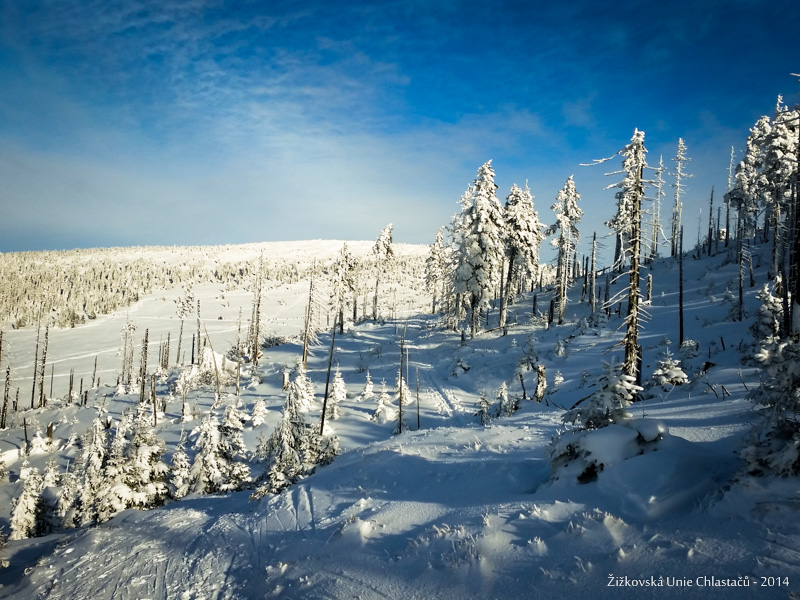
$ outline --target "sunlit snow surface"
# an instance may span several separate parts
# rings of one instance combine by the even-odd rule
[[[787,598],[800,587],[800,503],[797,481],[736,477],[741,464],[735,452],[759,415],[745,395],[758,385],[758,370],[739,362],[751,339],[748,324],[728,321],[730,305],[722,300],[726,286],[735,289],[737,268],[720,257],[686,261],[686,337],[699,341],[700,355],[682,362],[692,384],[654,391],[654,397],[629,409],[639,429],[609,430],[593,440],[604,465],[595,480],[581,485],[568,469],[554,473],[546,456],[553,436],[562,431],[561,412],[588,395],[622,335],[616,314],[601,327],[579,327],[579,320],[588,314],[577,287],[571,291],[565,326],[548,328],[530,321],[531,295],[512,305],[509,332],[490,331],[461,346],[459,334],[445,331],[439,317],[427,315],[429,298],[422,288],[409,285],[394,292],[397,321],[363,322],[336,340],[336,359],[349,389],[340,419],[332,423],[344,452],[331,464],[281,494],[250,503],[248,492],[216,496],[192,496],[150,512],[126,511],[99,526],[10,543],[4,551],[12,565],[0,572],[1,598],[174,598],[178,599],[267,598]],[[59,440],[84,431],[95,414],[94,408],[58,407],[18,414],[13,429],[0,433],[0,449],[11,473],[0,489],[0,523],[7,526],[11,499],[20,493],[22,414],[34,430],[56,421]],[[667,346],[677,360],[677,267],[669,259],[654,265],[654,296],[641,336],[646,380]],[[504,380],[511,395],[523,395],[515,369],[532,334],[537,359],[547,367],[549,407],[525,399],[518,412],[483,428],[475,414],[482,390],[491,400]],[[264,397],[269,413],[263,426],[245,428],[245,442],[254,450],[259,433],[269,434],[278,422],[283,401],[281,369],[292,365],[301,348],[296,341],[266,350],[260,366],[262,383],[243,389],[242,402],[248,411],[259,396]],[[119,369],[120,328],[126,314],[116,314],[64,333],[75,337],[50,353],[55,362],[72,352],[90,356],[102,350],[110,357],[104,383]],[[297,335],[305,308],[308,281],[275,285],[264,294],[264,321],[280,335]],[[218,290],[195,288],[216,345],[233,344],[239,304],[247,316],[252,295],[244,290],[229,290],[217,301]],[[382,379],[393,393],[399,364],[399,339],[404,329],[409,349],[407,432],[393,437],[394,423],[371,422]],[[172,292],[147,297],[127,312],[139,329],[177,331]],[[319,419],[330,337],[323,333],[308,367],[318,398],[309,420]],[[183,427],[188,431],[199,422],[181,424],[179,399],[173,401],[157,427],[172,454]],[[90,406],[106,402],[112,417],[139,401],[136,395],[116,397],[113,387],[103,387],[91,396]],[[632,455],[626,449],[637,431],[650,438],[661,427],[661,438],[650,452]],[[213,390],[202,390],[189,395],[200,414],[211,406]],[[35,334],[25,329],[7,337],[19,353]],[[369,368],[376,397],[360,403],[366,372]],[[734,589],[710,586],[712,579],[751,585]],[[75,447],[54,452],[62,463],[76,458]],[[535,387],[535,372],[523,374],[528,397]],[[756,288],[746,290],[750,314],[754,314]],[[29,463],[42,468],[49,455],[34,455]],[[538,293],[538,308],[547,307],[550,292]],[[556,351],[557,341],[565,342],[565,356]],[[419,381],[419,431],[417,427],[417,377]],[[564,382],[552,383],[558,371]]]

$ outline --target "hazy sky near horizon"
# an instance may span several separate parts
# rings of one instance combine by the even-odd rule
[[[789,105],[798,103],[800,60],[800,5],[795,1],[576,2],[429,0],[263,2],[242,0],[17,0],[0,6],[0,251],[129,245],[198,245],[298,239],[375,239],[387,223],[394,222],[395,241],[428,243],[459,208],[459,199],[484,161],[492,159],[501,202],[513,183],[530,185],[542,221],[551,222],[554,195],[572,173],[584,203],[583,240],[608,233],[602,223],[614,214],[613,179],[603,175],[619,166],[578,166],[616,153],[637,128],[644,131],[650,165],[662,155],[670,169],[679,136],[685,139],[691,159],[684,212],[688,240],[713,185],[720,197],[725,192],[731,145],[741,153],[749,128],[762,114],[772,114],[779,93]],[[673,191],[669,188],[662,214],[670,210]]]

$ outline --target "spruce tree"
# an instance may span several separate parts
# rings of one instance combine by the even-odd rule
[[[434,314],[437,310],[437,300],[444,299],[444,293],[442,288],[445,277],[447,260],[446,251],[444,244],[444,228],[440,228],[437,232],[435,240],[430,249],[425,265],[425,280],[426,286],[432,297],[432,304],[431,313]]]
[[[454,275],[454,291],[463,298],[470,308],[470,328],[472,337],[476,336],[480,320],[480,311],[487,307],[499,282],[505,247],[503,234],[504,228],[503,208],[497,199],[491,160],[480,167],[475,180],[462,200],[462,210],[459,220],[459,230],[457,254],[457,265]]]
[[[581,219],[583,212],[578,206],[581,196],[577,192],[574,182],[574,176],[570,176],[565,183],[563,188],[557,194],[556,201],[551,208],[556,214],[557,223],[550,230],[559,232],[558,238],[553,242],[558,251],[557,258],[557,263],[555,307],[557,319],[559,324],[563,323],[564,313],[567,300],[567,290],[572,281],[570,266],[576,250],[577,243],[580,237],[577,225]]]
[[[523,190],[514,184],[506,200],[504,213],[505,223],[506,249],[508,266],[501,304],[500,326],[505,325],[507,304],[512,298],[514,289],[518,288],[523,281],[536,281],[539,276],[539,259],[540,247],[545,235],[545,227],[539,218],[533,203],[533,197],[528,186]]]
[[[43,479],[37,468],[32,468],[27,473],[21,494],[12,501],[12,507],[10,525],[11,529],[10,540],[20,540],[40,535],[39,526],[44,508],[42,499]]]
[[[682,203],[681,198],[685,191],[685,184],[683,180],[694,176],[684,171],[685,166],[691,159],[686,156],[687,149],[683,139],[679,137],[676,155],[674,159],[675,165],[675,182],[673,186],[675,189],[675,193],[672,218],[671,256],[677,256],[678,248],[678,240],[682,222]]]
[[[373,253],[375,257],[376,271],[375,293],[373,301],[373,321],[377,321],[378,316],[379,285],[382,271],[385,271],[387,263],[394,255],[392,244],[392,236],[393,224],[389,223],[381,232],[373,248]]]

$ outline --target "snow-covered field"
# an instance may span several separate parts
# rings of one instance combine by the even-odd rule
[[[583,484],[569,468],[554,472],[548,455],[553,437],[564,429],[562,413],[593,392],[604,362],[621,352],[622,318],[614,313],[593,327],[578,284],[571,291],[564,325],[547,327],[544,318],[531,318],[532,294],[524,295],[511,307],[508,332],[488,331],[463,344],[459,333],[445,330],[418,281],[386,288],[379,321],[363,320],[335,339],[335,361],[348,387],[339,419],[328,423],[341,442],[341,455],[282,493],[250,501],[250,491],[190,496],[150,511],[127,510],[101,524],[8,543],[1,552],[11,565],[0,571],[0,597],[11,599],[52,598],[174,598],[178,599],[269,598],[798,598],[800,587],[800,498],[797,480],[743,476],[737,451],[759,416],[747,393],[759,385],[759,370],[741,358],[752,351],[751,324],[759,302],[754,295],[766,281],[766,262],[755,248],[756,287],[745,287],[748,316],[742,323],[730,319],[738,269],[725,255],[686,260],[686,337],[699,342],[696,357],[678,351],[678,267],[671,258],[653,264],[653,296],[640,337],[645,382],[669,348],[691,380],[686,385],[649,388],[651,398],[632,406],[630,427],[612,426],[596,437],[594,455],[604,464]],[[47,407],[10,414],[10,427],[0,433],[0,453],[9,474],[0,484],[0,524],[8,533],[12,499],[21,494],[23,467],[44,470],[51,457],[62,467],[76,460],[80,449],[66,440],[84,434],[102,405],[116,423],[125,410],[138,405],[138,394],[119,395],[113,383],[120,368],[120,329],[128,318],[155,343],[178,328],[174,302],[182,291],[174,289],[145,297],[129,309],[73,329],[53,331],[48,355],[62,376],[72,367],[88,381],[97,355],[101,385],[90,391],[87,408],[51,399]],[[296,364],[309,280],[267,284],[262,307],[266,331],[289,339],[265,350],[259,366],[260,382],[244,377],[240,401],[248,415],[260,397],[269,409],[264,424],[244,423],[244,442],[250,451],[278,425],[285,397],[282,371]],[[236,342],[239,306],[248,317],[253,292],[201,284],[194,290],[215,349],[220,353]],[[184,431],[190,456],[196,429],[215,401],[213,385],[193,390],[186,396],[194,416],[183,420],[181,395],[166,396],[174,371],[156,389],[169,400],[155,430],[166,443],[168,464]],[[523,396],[518,367],[526,356],[546,368],[548,389],[543,404],[531,400],[537,373],[521,369],[527,397],[513,415],[495,418],[485,427],[476,414],[482,392],[492,401],[504,382],[511,398]],[[397,411],[396,384],[402,337],[408,350],[409,403],[403,406],[407,427],[394,436],[395,420],[371,420],[383,380],[392,396],[391,414]],[[308,367],[317,399],[306,420],[319,423],[331,334],[321,333]],[[5,331],[4,342],[16,372],[33,371],[35,330]],[[24,436],[43,432],[53,422],[55,445],[24,458]],[[644,454],[629,451],[638,434],[654,441]],[[20,381],[22,407],[30,405],[30,379]],[[539,313],[548,306],[552,291],[537,292]],[[227,386],[219,404],[236,403],[235,388]],[[374,385],[374,398],[362,398],[368,372]],[[333,256],[341,244],[317,242]]]

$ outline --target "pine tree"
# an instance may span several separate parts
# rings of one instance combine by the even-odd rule
[[[108,423],[106,419],[106,410],[101,408],[92,423],[89,431],[84,435],[81,455],[76,470],[79,479],[83,485],[80,494],[79,503],[81,524],[88,524],[96,521],[98,515],[99,493],[103,486],[105,478],[105,473],[111,441],[109,435]]]
[[[314,401],[315,392],[313,383],[307,374],[307,372],[302,362],[299,362],[296,368],[296,374],[294,383],[297,387],[296,391],[297,395],[298,410],[302,412],[310,412]]]
[[[442,288],[446,273],[447,257],[446,249],[444,245],[444,228],[440,228],[437,232],[435,240],[430,249],[425,265],[425,280],[426,286],[432,297],[432,306],[431,313],[435,315],[437,308],[437,300],[445,297]]]
[[[536,281],[539,276],[539,258],[540,248],[545,236],[545,227],[539,219],[533,204],[533,197],[528,186],[523,190],[514,184],[507,198],[504,211],[508,268],[501,303],[500,327],[506,324],[506,304],[512,300],[512,291],[524,281]]]
[[[225,410],[223,421],[220,427],[220,443],[221,457],[224,462],[223,476],[224,480],[220,487],[221,491],[234,491],[242,489],[251,479],[249,466],[244,462],[247,458],[247,451],[243,438],[243,422],[245,415],[235,404],[229,404]]]
[[[382,380],[380,393],[377,400],[377,406],[371,417],[371,420],[382,424],[386,423],[394,419],[390,406],[390,399],[385,380]]]
[[[173,499],[178,500],[184,497],[189,493],[190,487],[190,472],[191,464],[185,450],[184,442],[182,438],[172,457],[169,480],[169,487],[170,495]]]
[[[222,457],[219,422],[212,409],[197,429],[197,437],[194,443],[195,455],[190,472],[190,492],[207,494],[219,492],[225,484],[225,476],[226,466]]]
[[[566,412],[562,418],[565,423],[579,423],[583,429],[598,429],[631,417],[626,410],[635,399],[642,388],[635,384],[635,377],[629,375],[624,372],[621,365],[610,362],[604,362],[604,372],[600,377],[597,384],[597,389],[589,398],[587,404],[574,407]]]
[[[666,171],[663,161],[663,156],[659,156],[659,166],[655,168],[656,178],[654,186],[656,190],[656,194],[653,200],[654,204],[652,215],[652,233],[650,257],[651,261],[658,257],[659,236],[663,236],[663,233],[660,221],[660,215],[661,201],[665,194],[663,190],[664,183],[663,176]]]
[[[40,535],[38,528],[42,517],[43,509],[42,493],[43,485],[43,479],[37,468],[33,468],[28,471],[21,494],[13,500],[10,525],[11,529],[10,540],[19,540]]]
[[[61,485],[56,500],[55,516],[60,520],[62,527],[71,528],[77,526],[79,522],[78,508],[77,504],[80,494],[80,482],[74,471],[67,471],[60,476]]]
[[[657,363],[655,371],[653,372],[651,380],[654,385],[663,387],[682,385],[688,383],[688,377],[681,367],[680,361],[674,359],[667,348],[665,350],[664,355]]]
[[[366,379],[364,388],[361,394],[356,398],[360,402],[371,400],[374,396],[374,388],[373,384],[369,370],[367,370],[366,375]]]
[[[675,169],[675,183],[672,185],[675,189],[675,196],[672,219],[671,256],[676,256],[678,251],[678,241],[682,219],[682,205],[681,198],[685,191],[685,184],[682,180],[694,176],[684,171],[685,164],[691,160],[686,155],[687,148],[682,138],[679,137],[676,156],[673,160],[676,164]]]
[[[741,454],[748,472],[758,475],[768,473],[783,477],[800,475],[800,345],[789,336],[779,337],[777,333],[782,309],[780,302],[766,288],[758,295],[763,304],[753,329],[759,347],[754,357],[763,369],[759,388],[751,392],[751,399],[764,407],[764,418],[751,432],[748,444]]]
[[[478,169],[477,177],[462,200],[462,210],[459,222],[459,234],[454,282],[455,292],[463,297],[470,309],[470,327],[472,338],[477,334],[480,318],[480,311],[487,307],[499,282],[505,247],[503,235],[504,225],[503,209],[497,197],[491,160]]]
[[[373,303],[373,321],[377,321],[378,316],[379,285],[381,272],[385,270],[388,262],[394,255],[392,244],[392,236],[393,224],[389,223],[381,232],[373,248],[373,253],[375,257],[376,271],[376,276],[375,293]]]
[[[257,427],[264,423],[268,412],[264,401],[262,397],[258,397],[256,401],[253,406],[251,418],[251,421],[253,428]]]
[[[338,367],[337,367],[333,378],[331,394],[327,406],[327,412],[326,419],[331,420],[337,420],[340,416],[340,405],[346,398],[346,386]]]
[[[347,295],[351,294],[355,304],[357,261],[350,251],[346,243],[344,243],[334,263],[332,273],[333,279],[332,283],[333,291],[331,298],[332,307],[336,313],[335,320],[338,319],[339,329],[340,334],[344,334],[344,308],[346,301]]]
[[[512,416],[519,407],[518,402],[514,399],[509,397],[507,386],[504,381],[496,392],[497,412],[498,416],[505,417]]]
[[[581,219],[583,212],[578,206],[581,196],[576,192],[573,176],[569,176],[563,187],[557,194],[556,201],[551,208],[556,214],[557,221],[550,231],[559,231],[559,236],[553,243],[558,248],[557,264],[555,308],[559,325],[563,323],[564,313],[567,300],[567,289],[572,282],[570,266],[580,237],[577,225]]]
[[[644,188],[643,173],[646,166],[644,142],[644,133],[637,129],[628,145],[620,152],[623,158],[624,179],[616,186],[620,188],[618,195],[620,204],[626,206],[627,214],[624,220],[624,234],[630,247],[629,263],[628,304],[626,319],[626,332],[622,342],[625,350],[623,369],[628,376],[636,377],[638,370],[638,360],[640,349],[638,345],[639,309],[641,300],[639,267],[640,263],[641,249],[642,200],[644,196]]]
[[[251,496],[251,500],[258,499],[267,494],[276,494],[300,479],[312,473],[317,465],[330,463],[338,452],[338,439],[333,436],[320,436],[305,422],[298,408],[298,395],[302,389],[294,381],[288,391],[281,420],[277,428],[269,438],[260,443],[256,453],[257,458],[267,463],[267,470],[259,479],[260,485]]]
[[[479,405],[479,410],[474,414],[480,418],[481,424],[485,426],[490,424],[491,420],[491,404],[487,398],[485,390],[480,393],[481,394],[478,405]]]

